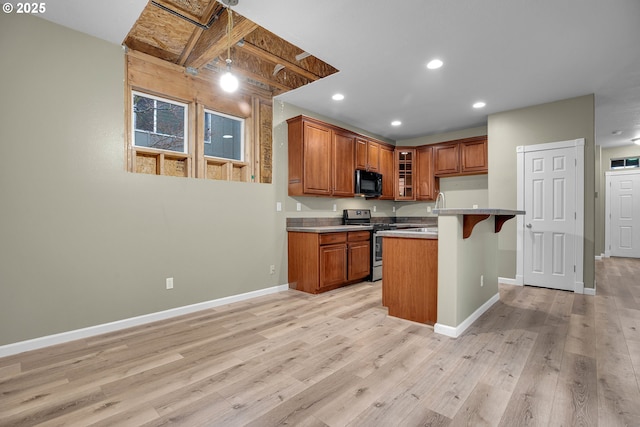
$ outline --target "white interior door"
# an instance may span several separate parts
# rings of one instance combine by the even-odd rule
[[[566,290],[574,290],[575,262],[574,248],[576,211],[576,157],[574,148],[561,148],[525,153],[525,181],[524,252],[524,284]]]
[[[607,173],[606,187],[607,193],[607,208],[606,217],[607,223],[606,231],[608,254],[612,256],[640,258],[640,171],[622,171],[617,173],[615,172]]]

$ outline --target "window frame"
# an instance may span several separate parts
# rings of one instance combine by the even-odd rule
[[[203,146],[203,153],[204,153],[204,148],[207,143],[211,144],[211,142],[207,142],[205,137],[206,133],[206,113],[211,114],[230,119],[240,121],[240,137],[241,141],[240,152],[240,159],[235,159],[224,157],[214,156],[203,154],[204,158],[217,159],[222,159],[227,161],[244,163],[246,156],[246,140],[245,135],[246,123],[246,119],[217,111],[203,106],[203,115],[202,119],[203,123],[203,138],[202,142]]]
[[[131,136],[131,144],[134,149],[147,149],[170,153],[190,154],[189,148],[190,144],[189,135],[189,104],[181,101],[166,97],[162,97],[145,92],[133,89],[131,89],[131,95],[130,99],[131,105],[131,124],[130,128]],[[183,151],[179,151],[160,148],[137,145],[135,136],[136,130],[136,116],[134,99],[136,95],[146,98],[171,104],[180,106],[184,108],[183,118],[184,124],[183,147]],[[154,129],[157,128],[157,117],[154,113]],[[155,133],[159,135],[166,135],[159,133]],[[174,136],[176,135],[171,135],[165,134],[168,136]]]

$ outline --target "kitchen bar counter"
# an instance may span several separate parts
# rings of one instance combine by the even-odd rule
[[[418,231],[421,230],[426,230],[423,228],[417,228],[413,229],[409,229],[393,230],[381,231],[377,232],[377,235],[384,237],[410,238],[419,239],[438,239],[438,235],[437,228],[434,229],[437,231]]]
[[[433,212],[439,216],[462,216],[463,222],[463,239],[469,238],[476,224],[494,215],[495,219],[494,232],[497,233],[501,230],[505,222],[513,218],[517,215],[524,215],[526,211],[505,209],[487,208],[445,208],[441,209],[434,209]]]

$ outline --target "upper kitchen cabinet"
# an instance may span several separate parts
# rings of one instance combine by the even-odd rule
[[[488,173],[487,148],[487,136],[481,136],[446,142],[447,143],[433,145],[434,175],[438,177],[479,174]]]
[[[358,137],[356,139],[356,169],[379,172],[380,162],[380,153],[381,145],[374,141]]]
[[[399,147],[395,151],[395,200],[415,200],[415,190],[414,186],[415,176],[414,170],[415,154],[415,148]]]
[[[317,120],[302,115],[288,120],[289,192],[290,196],[319,196],[354,197],[355,146],[355,135]]]
[[[355,167],[354,163],[355,141],[355,135],[337,130],[332,130],[332,195],[337,196],[354,197],[354,175]]]
[[[379,198],[385,200],[394,200],[394,187],[395,189],[394,180],[394,148],[390,146],[379,144],[379,170],[378,172],[382,174],[382,194]]]
[[[461,173],[466,174],[476,174],[488,173],[488,157],[487,136],[482,136],[484,137],[470,138],[460,142],[461,169]]]
[[[416,200],[435,200],[439,189],[438,181],[434,175],[433,160],[433,146],[421,146],[416,149],[415,159],[416,179]]]

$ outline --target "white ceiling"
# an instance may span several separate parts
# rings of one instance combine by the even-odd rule
[[[240,0],[234,10],[339,69],[339,73],[280,96],[279,99],[394,140],[403,139],[484,125],[489,114],[594,93],[596,104],[596,143],[605,146],[629,144],[631,138],[640,136],[640,0],[404,0],[400,2],[377,0]],[[45,18],[115,43],[121,43],[146,3],[141,0],[129,1],[65,0],[49,6]],[[446,63],[440,70],[427,70],[425,64],[436,56]],[[486,109],[474,110],[470,105],[477,100],[486,101]],[[336,103],[330,96],[337,92],[345,94],[345,100]],[[396,119],[404,123],[396,129],[389,124]],[[612,134],[616,129],[623,132],[617,136]]]

